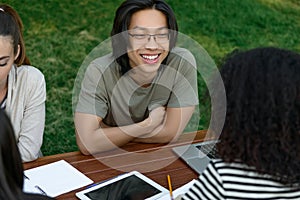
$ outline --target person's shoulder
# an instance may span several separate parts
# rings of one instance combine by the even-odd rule
[[[191,54],[191,53],[188,49],[180,47],[175,47],[169,52],[171,53],[180,54],[178,55],[185,54]]]
[[[35,79],[39,80],[44,79],[44,75],[43,74],[38,68],[28,65],[22,65],[18,67],[17,68],[17,75],[19,76],[23,76],[30,77],[30,79]]]
[[[95,59],[91,62],[91,65],[96,67],[100,69],[104,69],[111,65],[111,64],[115,62],[115,58],[113,57],[112,53],[105,55],[101,57],[99,57]]]
[[[242,170],[246,170],[255,171],[255,167],[250,166],[244,163],[237,160],[236,160],[232,162],[226,162],[222,159],[212,159],[210,163],[217,169],[227,169]]]
[[[172,49],[169,54],[168,58],[168,62],[177,61],[175,60],[179,61],[183,59],[184,60],[189,62],[193,65],[195,65],[196,61],[195,62],[195,58],[194,56],[188,49],[179,47],[176,47]]]
[[[110,76],[110,74],[115,74],[119,72],[119,66],[116,61],[116,60],[111,53],[104,56],[100,57],[99,57],[91,61],[86,67],[85,71],[85,75],[93,77],[97,79],[98,79],[100,75],[105,73],[108,76]]]
[[[170,52],[170,55],[177,57],[176,56],[182,57],[187,59],[190,58],[194,58],[193,54],[188,50],[189,49],[178,47],[173,48]]]

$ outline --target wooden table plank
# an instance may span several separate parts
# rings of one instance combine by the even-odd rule
[[[136,170],[139,171],[151,179],[168,189],[166,176],[169,174],[172,179],[173,188],[175,189],[190,181],[194,178],[198,178],[198,174],[194,171],[176,155],[172,152],[171,147],[198,142],[204,139],[206,131],[200,131],[192,133],[184,133],[176,142],[165,145],[163,144],[150,144],[132,143],[125,145],[122,149],[118,149],[98,154],[93,156],[91,155],[86,156],[78,152],[72,152],[42,157],[33,162],[25,163],[23,168],[28,169],[51,163],[62,159],[66,161],[83,173],[95,182],[99,182],[119,175],[125,172]],[[75,193],[85,188],[81,188],[59,196],[55,199],[77,199]]]

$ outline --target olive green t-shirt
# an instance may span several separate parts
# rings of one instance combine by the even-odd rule
[[[122,76],[119,65],[111,54],[95,59],[87,68],[82,82],[76,112],[92,114],[96,115],[102,118],[104,123],[110,126],[122,126],[139,122],[147,118],[150,111],[159,106],[174,107],[178,108],[181,107],[193,106],[198,104],[197,83],[197,69],[195,60],[192,54],[186,49],[176,47],[170,52],[165,65],[161,65],[156,76],[149,87],[140,87],[127,73]]]

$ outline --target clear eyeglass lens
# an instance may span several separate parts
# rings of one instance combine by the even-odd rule
[[[148,34],[129,34],[134,40],[135,42],[140,43],[146,43],[150,41],[150,40],[152,36],[156,42],[159,43],[165,43],[169,41],[169,35],[168,33],[165,33],[161,34],[152,34],[154,35]]]

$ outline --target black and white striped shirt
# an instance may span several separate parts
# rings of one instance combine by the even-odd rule
[[[182,198],[182,199],[187,200],[196,200],[200,199],[205,200],[217,200],[224,199],[228,200],[233,199],[269,199],[300,199],[300,188],[293,188],[287,187],[278,182],[274,181],[271,176],[259,174],[252,168],[243,164],[237,163],[226,163],[219,159],[211,161],[206,170],[200,175],[198,180]]]

